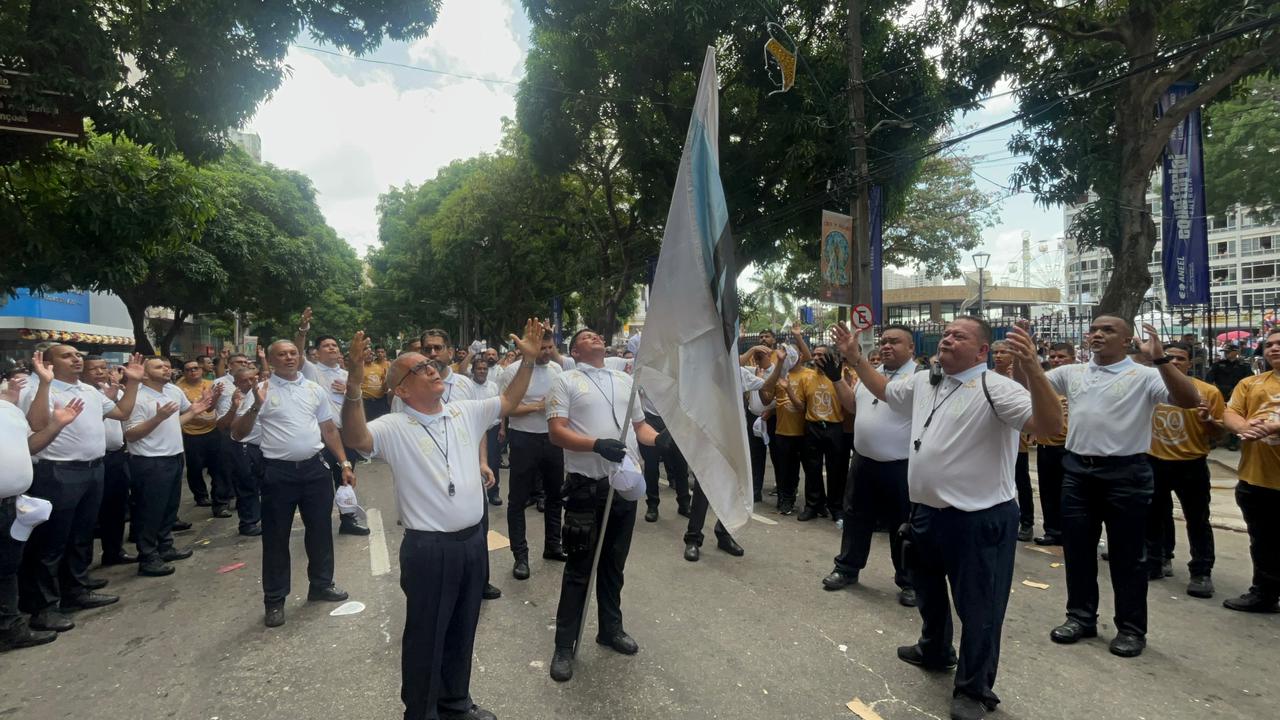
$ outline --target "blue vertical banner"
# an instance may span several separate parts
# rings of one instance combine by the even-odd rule
[[[871,270],[870,268],[871,300],[873,322],[877,325],[882,324],[883,284],[883,189],[879,186],[871,186],[869,193],[869,229]]]
[[[1210,303],[1209,277],[1208,230],[1205,193],[1201,111],[1197,107],[1173,130],[1165,150],[1162,165],[1162,263],[1167,302],[1171,307]],[[1160,116],[1197,87],[1193,83],[1176,83],[1161,98],[1157,111]]]
[[[558,345],[563,341],[563,305],[561,297],[557,296],[552,299],[551,314],[551,322],[553,329],[554,342]]]

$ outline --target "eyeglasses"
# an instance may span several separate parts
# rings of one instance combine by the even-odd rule
[[[429,369],[433,369],[434,367],[431,361],[423,361],[413,365],[406,374],[400,378],[393,390],[393,391],[397,388],[411,375],[422,375]]]

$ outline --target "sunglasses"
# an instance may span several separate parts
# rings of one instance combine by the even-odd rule
[[[402,376],[393,389],[393,391],[401,385],[411,375],[422,375],[429,369],[433,369],[434,367],[431,361],[423,361],[416,364],[410,368],[409,372]]]

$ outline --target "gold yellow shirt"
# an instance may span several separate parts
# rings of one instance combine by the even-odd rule
[[[1069,406],[1068,399],[1063,396],[1059,396],[1060,401],[1063,413],[1063,425],[1060,434],[1052,436],[1036,436],[1034,439],[1036,444],[1042,446],[1054,446],[1061,447],[1065,445],[1069,418]]]
[[[385,394],[383,384],[391,363],[374,361],[366,364],[362,381],[360,386],[362,397],[366,399],[381,399]]]
[[[844,419],[843,410],[835,388],[831,380],[821,373],[814,371],[805,384],[803,395],[797,394],[805,403],[805,420],[812,422],[823,422],[842,423]]]
[[[779,389],[776,395],[777,406],[776,411],[776,434],[791,437],[799,437],[805,434],[805,412],[801,409],[797,409],[793,407],[785,390]],[[813,370],[798,366],[788,373],[787,379],[793,393],[800,399],[804,399],[807,385],[810,376],[815,374]]]
[[[1176,461],[1197,459],[1209,455],[1211,431],[1199,418],[1198,409],[1186,409],[1166,404],[1160,404],[1153,410],[1152,441],[1149,455],[1160,459]],[[1191,379],[1202,399],[1207,403],[1213,418],[1221,420],[1225,407],[1221,392],[1214,386],[1197,379]]]
[[[182,432],[187,435],[204,435],[214,430],[216,423],[216,415],[213,408],[201,414],[193,416],[189,421],[182,426]],[[211,389],[213,382],[204,378],[197,384],[189,384],[183,379],[175,383],[176,387],[181,390],[190,402],[194,403],[198,401],[206,390]]]
[[[1275,370],[1262,374],[1246,378],[1238,383],[1232,394],[1228,408],[1246,420],[1261,419],[1271,422],[1280,421],[1280,377],[1276,377]],[[1242,442],[1238,475],[1241,480],[1253,485],[1280,490],[1280,436],[1272,435],[1260,440]]]

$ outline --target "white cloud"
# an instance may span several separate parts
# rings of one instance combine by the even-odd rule
[[[334,59],[294,48],[286,59],[293,72],[271,99],[261,107],[248,129],[261,135],[263,160],[308,174],[319,192],[319,203],[329,223],[360,253],[377,241],[377,195],[392,186],[424,182],[449,162],[495,149],[501,137],[501,118],[515,116],[514,87],[453,78],[425,87],[402,88],[393,72],[353,60]],[[522,43],[512,28],[514,0],[449,0],[429,38],[406,48],[416,64],[459,73],[507,78],[518,77],[523,59]]]

